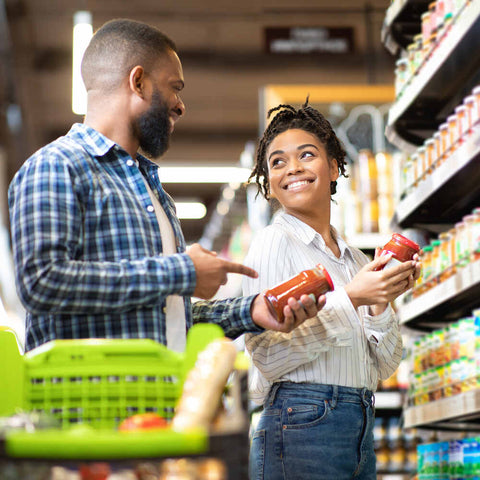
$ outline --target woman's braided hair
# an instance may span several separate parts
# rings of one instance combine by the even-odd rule
[[[259,190],[268,201],[269,197],[268,165],[266,158],[266,153],[269,146],[275,137],[284,132],[290,129],[300,129],[306,131],[315,135],[325,147],[328,159],[335,159],[338,165],[339,173],[347,178],[345,169],[346,163],[346,152],[328,120],[317,110],[308,105],[308,96],[305,104],[297,110],[293,106],[282,104],[268,111],[267,118],[270,118],[272,113],[278,112],[273,118],[268,126],[259,142],[256,157],[256,163],[252,172],[249,178],[249,182],[254,178]],[[335,194],[337,182],[333,180],[330,187],[331,195]]]

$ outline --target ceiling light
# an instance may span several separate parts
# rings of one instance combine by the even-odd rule
[[[169,166],[161,166],[159,172],[161,183],[218,183],[243,182],[247,181],[251,171],[250,169],[237,167],[213,166],[206,167],[188,166],[179,167]]]
[[[179,219],[201,219],[205,217],[207,210],[205,205],[199,202],[183,202],[175,202],[176,212],[177,210],[177,215]]]
[[[91,13],[87,11],[77,11],[74,15],[73,44],[72,63],[72,111],[76,114],[83,115],[86,113],[87,99],[87,93],[81,75],[81,62],[85,51],[93,34],[92,21]]]

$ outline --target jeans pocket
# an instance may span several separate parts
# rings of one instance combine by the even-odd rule
[[[249,470],[249,476],[250,480],[263,480],[264,478],[265,447],[265,430],[257,430],[253,435],[251,441],[250,447]]]
[[[284,428],[289,429],[307,428],[315,425],[325,420],[330,410],[328,401],[324,400],[313,403],[305,404],[298,403],[286,405]]]

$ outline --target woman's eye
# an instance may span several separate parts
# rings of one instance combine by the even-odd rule
[[[282,160],[278,158],[274,159],[273,159],[271,164],[272,168],[278,166],[282,163]]]
[[[303,153],[302,151],[301,158],[308,158],[314,156],[314,153],[310,151],[304,151]]]

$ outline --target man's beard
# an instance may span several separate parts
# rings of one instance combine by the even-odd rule
[[[139,117],[135,125],[140,147],[147,157],[152,158],[158,157],[165,153],[169,147],[170,131],[169,109],[158,90],[153,92],[151,105],[148,110]]]

